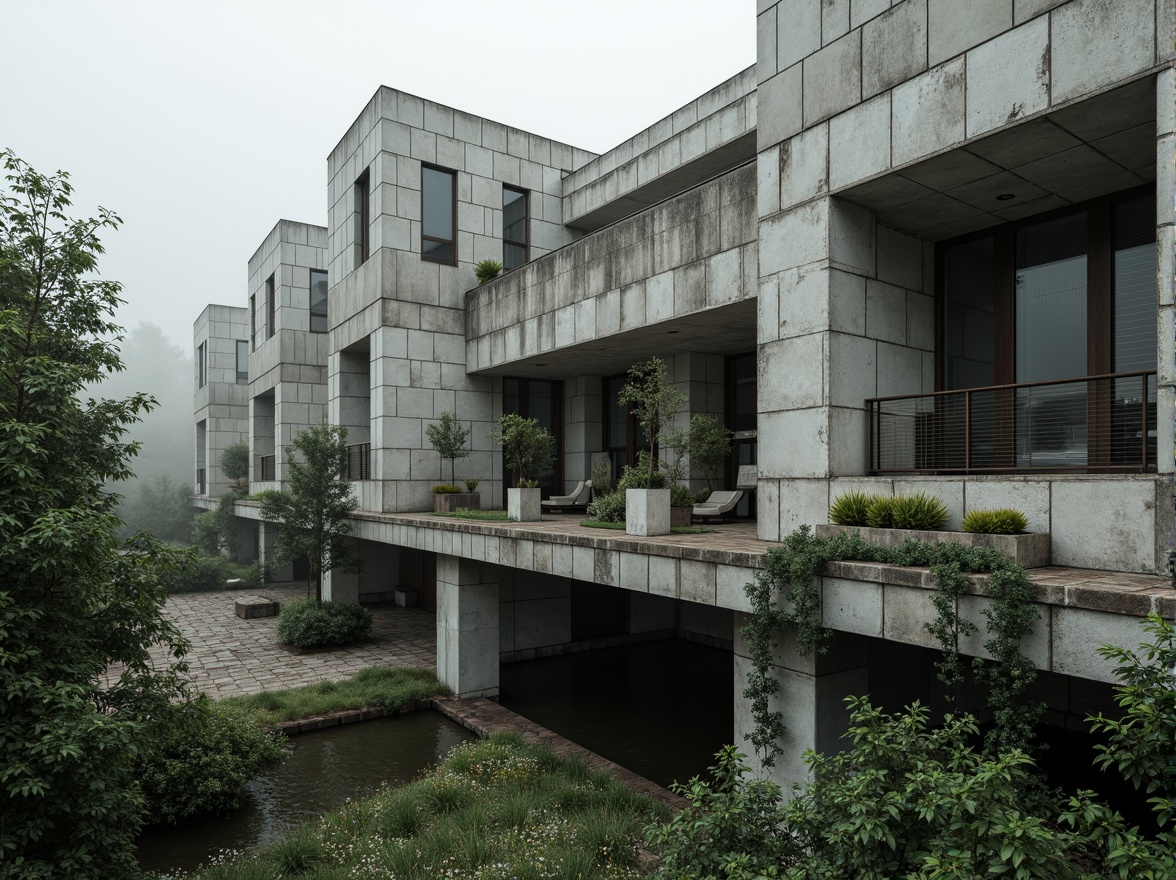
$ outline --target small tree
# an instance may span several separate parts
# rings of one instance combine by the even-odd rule
[[[340,426],[322,424],[304,429],[296,436],[288,453],[288,488],[280,491],[270,490],[261,494],[261,517],[278,526],[274,550],[275,559],[280,562],[291,562],[305,555],[309,563],[307,596],[314,581],[316,601],[322,601],[322,573],[337,568],[347,571],[359,571],[359,561],[349,541],[352,530],[350,515],[358,506],[349,482],[340,479],[347,460],[346,429]]]
[[[659,358],[654,357],[649,360],[631,367],[628,372],[628,379],[617,398],[619,403],[631,407],[638,422],[645,432],[649,446],[649,466],[651,475],[658,471],[659,464],[657,456],[661,436],[674,417],[686,402],[686,395],[677,388],[669,384],[666,363]]]
[[[466,427],[458,420],[455,412],[444,412],[437,423],[426,425],[426,431],[429,442],[443,460],[451,460],[451,484],[454,480],[455,459],[469,457],[470,451],[467,446],[473,427]]]
[[[714,491],[723,466],[730,453],[734,433],[720,422],[715,416],[704,413],[695,413],[691,418],[686,444],[691,466],[699,469],[703,473],[710,491]]]
[[[240,487],[242,481],[248,478],[250,454],[248,444],[241,442],[229,446],[223,450],[220,460],[221,467],[225,476],[229,479],[233,480],[236,486]]]
[[[527,419],[516,413],[503,413],[492,432],[493,440],[503,447],[506,466],[514,475],[516,487],[526,487],[533,484],[537,475],[551,464],[555,455],[555,438],[534,418]]]

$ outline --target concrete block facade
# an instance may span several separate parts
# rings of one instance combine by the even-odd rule
[[[462,695],[497,692],[495,656],[519,658],[574,642],[576,597],[587,587],[627,590],[629,614],[648,632],[685,632],[735,645],[737,677],[747,668],[729,616],[749,611],[743,589],[757,567],[750,555],[690,553],[666,542],[530,535],[410,517],[432,508],[431,486],[449,475],[425,438],[428,425],[450,410],[473,429],[470,457],[458,462],[456,477],[479,479],[483,508],[505,505],[502,456],[490,439],[493,423],[528,383],[544,383],[561,447],[562,491],[589,477],[593,460],[632,454],[634,432],[614,406],[617,379],[635,362],[662,356],[688,400],[676,423],[705,411],[740,429],[740,456],[758,472],[753,509],[760,541],[777,542],[800,526],[826,522],[829,503],[844,491],[928,492],[945,502],[954,528],[973,509],[1016,506],[1052,538],[1054,565],[1145,574],[1165,571],[1172,525],[1173,408],[1176,403],[1176,89],[1171,0],[759,0],[756,64],[600,156],[385,87],[379,89],[328,157],[326,228],[280,223],[250,263],[251,296],[275,278],[277,335],[257,348],[250,364],[244,427],[257,454],[277,454],[295,427],[321,418],[348,427],[349,443],[370,444],[370,471],[352,477],[361,502],[357,537],[386,583],[403,550],[437,556],[438,669]],[[1035,353],[1017,335],[1030,319],[1019,308],[1021,237],[1039,226],[1077,215],[1090,216],[1081,303],[1053,316],[1056,337],[1083,311],[1091,329],[1083,368],[1048,381],[1153,369],[1114,367],[1118,338],[1103,334],[1129,281],[1145,291],[1138,320],[1145,355],[1154,339],[1154,389],[1129,402],[1142,420],[1118,432],[1143,448],[1143,462],[1024,464],[1016,455],[996,467],[897,465],[876,451],[872,401],[1042,381],[1018,376]],[[793,745],[835,748],[843,695],[875,687],[880,665],[927,649],[928,584],[852,565],[823,578],[824,613],[842,648],[830,662],[780,655]],[[1131,643],[1139,602],[1102,610],[1088,595],[1042,596],[1042,624],[1025,648],[1052,677],[1044,687],[1057,723],[1069,724],[1096,701],[1083,687],[1110,680],[1089,645],[1102,636]],[[952,386],[946,365],[949,249],[992,239],[992,283],[965,330],[994,349],[991,381]],[[1149,259],[1154,198],[1155,282],[1153,331],[1149,270],[1135,280],[1114,277],[1118,204],[1143,198],[1149,215],[1130,232]],[[327,333],[312,334],[298,311],[301,272],[329,272]],[[511,253],[526,258],[496,279],[477,287],[473,266]],[[926,445],[933,419],[911,420],[895,442],[901,453]],[[364,576],[332,578],[331,597],[350,601],[364,594]],[[525,223],[511,225],[506,204],[525,193]],[[988,600],[980,591],[962,604],[979,616]],[[736,731],[747,727],[747,707],[736,697]],[[781,779],[803,778],[795,760]]]
[[[249,428],[247,388],[248,363],[239,363],[237,342],[248,339],[247,309],[232,306],[208,305],[194,323],[194,390],[195,458],[194,490],[196,495],[219,496],[232,487],[232,481],[225,477],[221,465],[221,456],[227,447],[245,441]],[[245,376],[240,375],[239,366],[245,366]]]

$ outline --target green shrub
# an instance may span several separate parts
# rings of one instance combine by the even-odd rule
[[[974,510],[965,515],[962,522],[962,527],[965,532],[992,534],[1015,534],[1025,532],[1029,523],[1027,517],[1018,510],[1010,508],[988,510]]]
[[[639,454],[637,463],[633,467],[626,466],[617,482],[615,490],[606,495],[596,498],[587,508],[588,519],[604,522],[622,523],[625,519],[625,493],[626,489],[647,488],[665,488],[667,481],[665,475],[659,471],[650,472],[648,453],[644,452]]]
[[[594,493],[597,497],[608,494],[612,489],[612,464],[608,459],[602,457],[593,462],[591,472]]]
[[[717,755],[717,764],[709,768],[711,782],[695,777],[686,785],[674,783],[671,788],[691,802],[668,823],[651,823],[646,828],[646,840],[662,860],[652,877],[667,880],[686,878],[724,878],[730,876],[726,867],[734,860],[744,857],[741,867],[749,878],[770,871],[776,865],[794,860],[796,847],[782,821],[783,806],[779,787],[769,780],[756,778],[743,761],[746,756],[736,750],[735,746],[725,746]]]
[[[264,767],[283,758],[285,737],[260,719],[257,713],[210,702],[203,697],[199,702],[169,707],[167,716],[141,749],[137,758],[137,777],[146,800],[148,821],[173,823],[194,816],[224,813],[239,806],[244,785]]]
[[[235,576],[232,572],[234,566],[223,556],[194,556],[188,562],[177,567],[163,583],[169,593],[174,593],[221,590],[225,588],[226,582],[229,578]]]
[[[866,514],[866,524],[873,528],[894,528],[894,498],[885,496],[875,496],[871,501]]]
[[[676,507],[691,507],[695,502],[695,493],[686,486],[679,484],[675,484],[671,489],[671,506]]]
[[[899,495],[892,500],[893,528],[932,531],[940,529],[948,519],[949,515],[946,507],[940,499],[922,492],[918,492],[910,495]]]
[[[480,286],[481,285],[495,278],[502,272],[503,265],[500,261],[493,259],[485,259],[475,265],[475,275]]]
[[[854,490],[843,494],[836,498],[829,510],[829,518],[832,523],[845,526],[868,526],[868,513],[871,505],[878,496],[868,493]]]
[[[310,599],[296,599],[283,607],[278,616],[277,633],[281,642],[304,648],[336,647],[355,643],[366,637],[372,626],[372,619],[368,610],[355,603],[343,602],[320,602]]]
[[[477,490],[481,480],[475,479],[464,479],[465,491],[471,493]]]
[[[450,484],[439,484],[433,488],[434,493],[441,494],[451,494],[462,493],[464,490],[462,486]]]

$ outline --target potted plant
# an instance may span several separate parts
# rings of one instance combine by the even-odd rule
[[[536,476],[550,465],[555,455],[555,437],[534,418],[527,419],[516,413],[503,413],[493,430],[491,438],[503,448],[505,466],[514,474],[515,486],[507,489],[507,511],[510,518],[517,521],[539,521],[541,517],[541,495]]]
[[[669,384],[667,366],[660,358],[655,357],[630,368],[627,381],[618,397],[618,403],[631,407],[637,421],[645,431],[648,447],[646,488],[626,489],[626,533],[649,536],[669,533],[671,528],[671,489],[662,487],[665,476],[659,472],[658,449],[663,433],[686,401],[686,394]]]
[[[465,481],[467,486],[465,493],[454,481],[455,459],[469,457],[470,451],[467,446],[473,427],[466,427],[458,420],[455,412],[444,412],[437,423],[426,425],[426,432],[429,442],[442,460],[449,460],[451,464],[451,483],[434,486],[435,512],[453,512],[459,508],[480,509],[480,495],[468,486],[470,482],[476,487],[477,481]]]
[[[730,453],[733,433],[714,416],[707,413],[695,413],[691,417],[688,429],[675,428],[664,433],[665,444],[673,448],[676,454],[673,462],[664,469],[671,480],[671,527],[691,525],[694,502],[705,499],[716,488],[725,460]],[[702,471],[708,487],[697,494],[687,486],[689,476],[684,462],[688,459],[691,471]]]

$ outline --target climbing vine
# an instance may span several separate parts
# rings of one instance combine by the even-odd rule
[[[986,748],[997,754],[1015,746],[1025,750],[1033,740],[1033,729],[1044,707],[1024,697],[1037,675],[1036,666],[1020,652],[1020,640],[1031,632],[1038,615],[1033,606],[1033,590],[1024,568],[993,548],[968,548],[954,542],[934,543],[909,540],[892,549],[867,544],[855,533],[826,539],[814,537],[804,525],[763,556],[763,568],[746,588],[752,611],[741,631],[753,663],[743,695],[750,702],[754,728],[748,737],[763,766],[771,768],[782,751],[779,743],[786,730],[782,713],[770,709],[770,701],[781,689],[773,670],[773,652],[782,634],[791,635],[800,654],[824,653],[829,631],[821,625],[820,595],[815,579],[820,568],[828,562],[850,560],[929,568],[938,586],[931,600],[938,616],[925,626],[944,649],[935,668],[951,699],[966,674],[959,654],[960,640],[978,632],[977,625],[959,615],[959,598],[967,592],[970,574],[986,574],[993,606],[984,610],[988,639],[983,645],[993,659],[973,658],[972,675],[987,687],[987,704],[995,723],[986,740]]]

